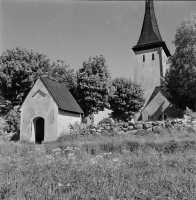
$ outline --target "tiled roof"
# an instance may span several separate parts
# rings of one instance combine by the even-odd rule
[[[80,107],[72,95],[64,84],[61,84],[57,82],[44,77],[40,77],[40,79],[45,86],[49,92],[53,99],[56,103],[58,107],[59,108],[63,110],[78,113],[83,113],[82,109]]]

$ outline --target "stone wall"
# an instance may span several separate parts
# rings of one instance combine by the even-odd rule
[[[196,130],[196,121],[187,120],[183,119],[176,119],[174,120],[166,121],[162,121],[142,122],[138,122],[134,124],[130,121],[131,122],[124,122],[116,123],[116,124],[112,122],[102,123],[96,126],[94,125],[87,126],[85,125],[79,125],[71,126],[70,133],[71,134],[90,134],[94,135],[99,134],[135,134],[140,131],[154,132],[162,129],[169,128],[177,128],[181,130],[189,128],[194,129]]]

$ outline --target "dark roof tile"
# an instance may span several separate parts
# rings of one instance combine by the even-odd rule
[[[72,95],[67,88],[66,85],[58,83],[59,82],[54,81],[44,77],[40,77],[40,79],[47,89],[54,100],[57,104],[58,108],[68,111],[78,113],[83,113],[82,109],[80,107]]]

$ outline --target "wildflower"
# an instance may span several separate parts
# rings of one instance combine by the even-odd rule
[[[104,155],[111,155],[113,153],[111,152],[107,152],[109,153],[104,153]]]
[[[96,158],[103,158],[103,156],[101,155],[97,155]]]
[[[45,156],[50,159],[53,157],[50,155]]]
[[[58,183],[58,186],[61,187],[62,185],[62,183]]]
[[[65,151],[73,151],[74,150],[73,147],[67,147],[67,148],[63,150]]]
[[[53,152],[57,152],[62,150],[59,148],[55,148],[57,149],[53,149]]]
[[[68,182],[67,185],[67,187],[70,187],[71,186]]]
[[[97,161],[93,159],[90,160],[91,165],[95,164],[96,162],[97,164]]]
[[[74,154],[75,153],[69,153],[68,155],[69,159],[75,159],[76,158]]]

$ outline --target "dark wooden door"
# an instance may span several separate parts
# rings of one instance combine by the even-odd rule
[[[42,142],[43,140],[44,142],[44,119],[43,118],[39,118],[38,120],[37,118],[36,125],[36,143],[41,144]]]

